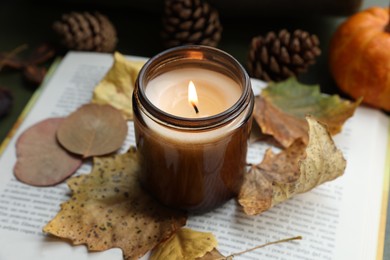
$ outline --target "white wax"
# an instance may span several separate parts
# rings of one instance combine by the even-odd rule
[[[160,75],[148,82],[145,92],[148,99],[157,107],[167,113],[177,116],[187,118],[200,118],[214,115],[222,112],[233,106],[240,96],[242,91],[239,85],[232,79],[220,73],[200,68],[183,68],[170,71]],[[198,95],[198,105],[199,113],[196,113],[193,107],[188,101],[188,87],[189,81],[193,81]]]

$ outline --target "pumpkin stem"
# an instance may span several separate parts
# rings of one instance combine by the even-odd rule
[[[385,32],[386,32],[390,33],[390,5],[389,3],[388,14],[388,19],[389,17],[388,22],[385,28]]]

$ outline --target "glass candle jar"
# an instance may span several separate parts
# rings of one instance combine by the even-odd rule
[[[134,123],[137,147],[140,155],[141,175],[141,183],[153,196],[167,206],[198,212],[209,211],[236,195],[241,184],[246,167],[247,142],[250,134],[254,99],[249,77],[241,65],[232,56],[218,49],[204,46],[183,46],[167,50],[150,59],[141,70],[137,79],[133,97]],[[198,101],[192,101],[188,95],[191,84],[195,86]]]

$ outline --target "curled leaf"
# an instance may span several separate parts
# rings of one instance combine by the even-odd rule
[[[341,151],[337,149],[326,127],[312,117],[306,117],[309,128],[309,138],[307,146],[302,140],[296,140],[290,147],[278,154],[274,154],[271,150],[268,150],[263,160],[260,164],[255,166],[246,174],[238,197],[238,201],[243,207],[246,214],[251,215],[259,214],[267,210],[274,205],[288,199],[296,194],[306,192],[323,183],[334,179],[343,174],[346,166],[346,162]]]
[[[62,181],[71,175],[81,166],[82,160],[70,154],[60,146],[56,139],[56,132],[59,125],[63,120],[62,118],[51,118],[40,122],[27,129],[18,139],[16,143],[17,162],[14,167],[14,173],[17,179],[25,183],[36,186],[48,186],[56,184]]]
[[[259,125],[263,133],[273,136],[282,146],[287,147],[291,145],[296,139],[301,138],[307,144],[308,136],[308,126],[305,120],[305,116],[312,115],[327,126],[332,135],[336,134],[341,131],[342,126],[347,119],[352,116],[357,106],[361,103],[361,99],[353,103],[346,100],[342,100],[338,95],[328,96],[320,93],[319,86],[309,86],[301,84],[294,77],[287,80],[279,83],[272,83],[262,91],[261,95],[256,98],[254,114],[254,118]]]
[[[139,72],[145,62],[143,61],[132,61],[126,60],[124,56],[117,52],[115,52],[113,65],[102,80],[99,83],[94,90],[93,95],[92,103],[101,104],[108,104],[116,108],[121,111],[127,119],[133,119],[132,104],[132,95],[136,79]]]
[[[57,131],[57,137],[59,141],[68,151],[88,157],[107,154],[113,152],[121,147],[127,135],[127,125],[121,113],[116,109],[108,105],[87,104],[81,107],[70,115],[62,122]]]
[[[137,259],[163,241],[167,240],[178,229],[186,223],[186,214],[162,206],[140,187],[137,175],[139,170],[138,157],[134,149],[130,149],[127,154],[103,157],[95,157],[92,173],[86,175],[82,175],[69,179],[67,183],[72,192],[72,198],[61,205],[61,211],[44,227],[43,231],[62,238],[70,239],[74,245],[86,244],[91,251],[100,251],[112,248],[121,248],[125,259]]]
[[[213,250],[217,245],[217,241],[215,237],[212,233],[201,232],[186,228],[180,228],[170,239],[165,242],[161,244],[153,251],[150,260],[169,259],[176,259],[191,260],[196,258],[203,257],[207,253]]]

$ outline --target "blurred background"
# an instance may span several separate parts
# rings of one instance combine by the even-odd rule
[[[222,36],[218,47],[232,55],[245,66],[248,58],[249,44],[254,36],[263,35],[270,31],[278,31],[284,28],[290,30],[301,29],[318,36],[322,53],[317,59],[316,65],[310,66],[307,72],[299,76],[299,80],[312,84],[320,84],[322,91],[329,93],[335,93],[339,92],[329,72],[328,65],[328,47],[330,39],[339,24],[351,14],[371,6],[389,6],[388,1],[384,0],[293,0],[257,0],[223,1],[209,0],[210,4],[218,10],[223,28]],[[74,11],[98,11],[106,15],[111,20],[117,31],[118,43],[116,49],[123,54],[150,57],[165,49],[160,36],[162,25],[161,19],[164,5],[162,0],[125,1],[119,0],[76,0],[42,1],[13,0],[15,1],[0,1],[0,53],[8,53],[20,46],[26,44],[29,51],[42,43],[55,40],[52,28],[53,22],[60,19],[62,14]],[[13,97],[13,104],[8,114],[0,118],[0,141],[2,141],[14,123],[36,88],[26,83],[19,70],[3,69],[0,73],[0,87],[9,90]],[[51,66],[49,61],[46,67]]]

